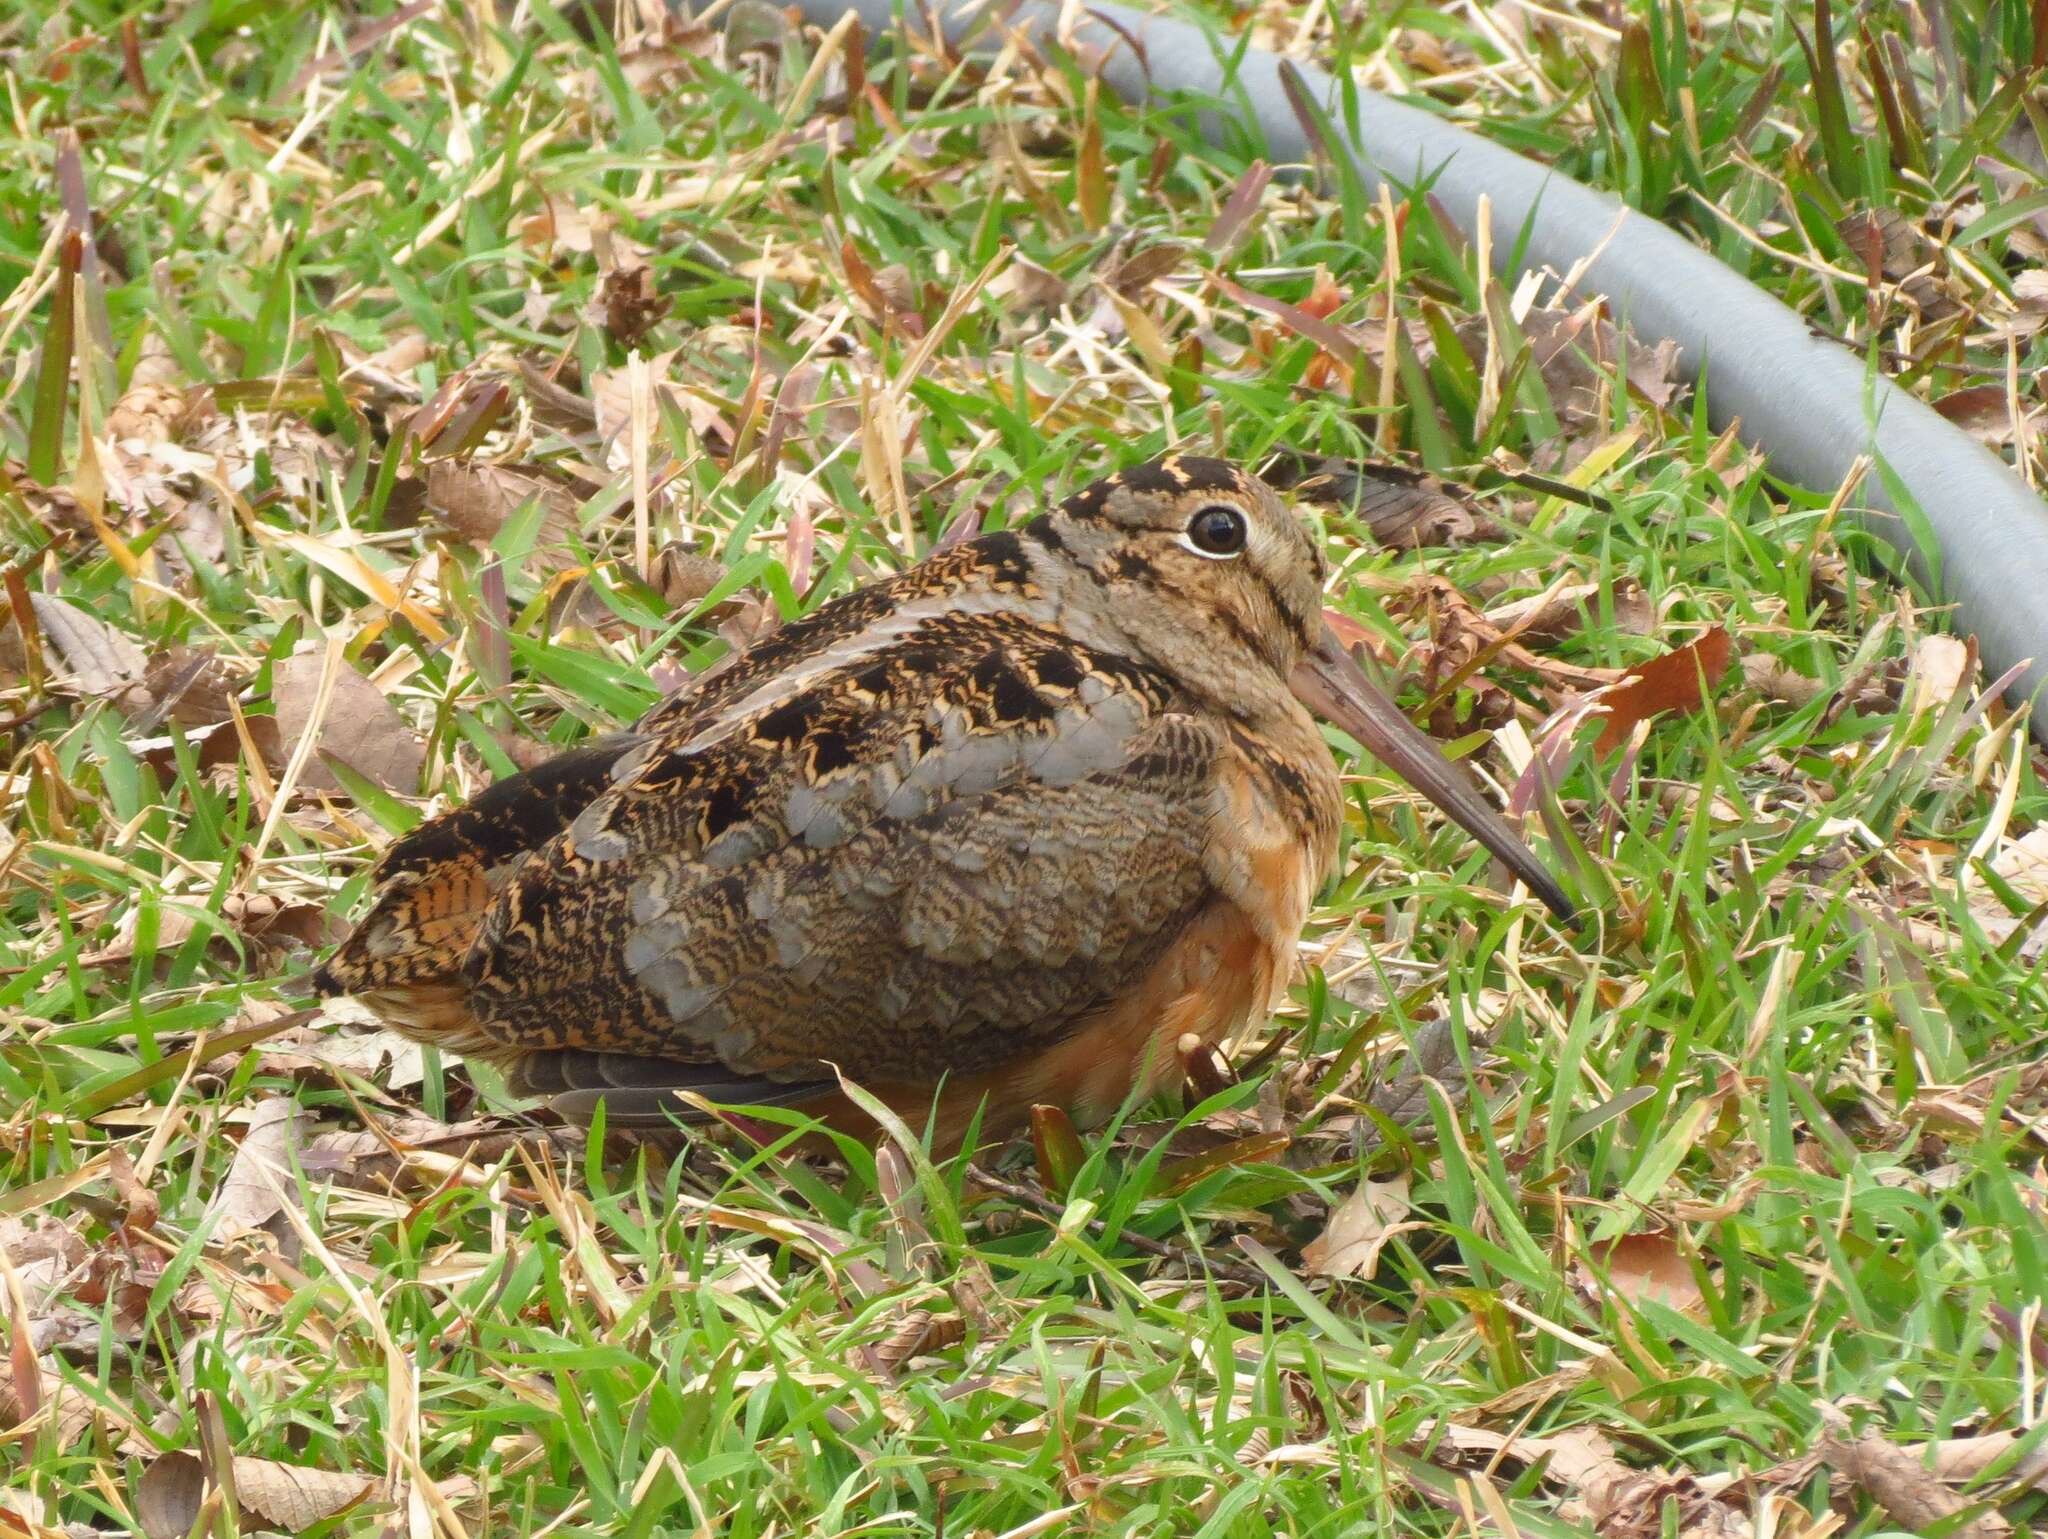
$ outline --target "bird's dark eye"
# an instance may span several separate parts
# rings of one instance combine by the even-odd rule
[[[1199,554],[1216,558],[1233,557],[1244,549],[1249,531],[1244,513],[1239,508],[1226,504],[1209,504],[1196,509],[1186,528],[1186,542]]]

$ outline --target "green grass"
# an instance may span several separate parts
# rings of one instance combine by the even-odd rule
[[[752,0],[716,31],[607,44],[546,7],[434,6],[381,34],[379,6],[29,4],[0,20],[10,71],[0,157],[0,554],[9,561],[0,709],[12,732],[0,850],[0,1251],[10,1358],[0,1381],[0,1521],[20,1529],[777,1535],[1699,1533],[1712,1510],[1779,1533],[1988,1532],[2039,1522],[2045,980],[2023,923],[2048,889],[2012,852],[2044,814],[2040,756],[1942,644],[1946,619],[1821,490],[1779,486],[1678,389],[1662,407],[1606,370],[1538,369],[1523,339],[1538,326],[1422,202],[1388,209],[1351,188],[1273,185],[1233,239],[1204,245],[1257,149],[1203,143],[1193,110],[1130,112],[1061,60],[983,70],[919,53],[847,64]],[[1581,933],[1502,907],[1469,847],[1364,763],[1293,1007],[1238,1055],[1255,1073],[1197,1106],[1140,1107],[1116,1131],[932,1167],[913,1146],[830,1164],[700,1145],[673,1159],[505,1117],[494,1079],[339,1023],[286,1020],[392,830],[645,705],[773,612],[785,617],[1172,443],[1233,455],[1398,456],[1470,483],[1501,539],[1409,553],[1332,517],[1333,602],[1385,645],[1414,704],[1503,786],[1580,670],[1630,668],[1723,625],[1741,656],[1707,709],[1659,717],[1614,755],[1563,742],[1537,830],[1596,910]],[[1500,6],[1202,9],[1418,98],[1671,220],[2040,476],[2038,433],[2008,431],[2048,358],[2026,282],[2048,248],[2030,8],[1974,0],[1844,15],[1815,53],[1811,11],[1631,3],[1627,31]],[[1572,579],[1592,584],[1583,622],[1500,654],[1469,617]],[[1348,379],[1282,309],[1333,295],[1362,348]],[[1340,1234],[1384,1244],[1369,1278],[1319,1273],[1313,1245],[1341,1209]],[[1923,1469],[2008,1433],[2018,1451],[1951,1498]],[[1419,1037],[1441,1087],[1387,1109]],[[636,486],[629,343],[651,362]],[[326,699],[325,751],[292,762],[298,722]],[[603,285],[604,243],[652,289]],[[641,565],[673,542],[712,559]]]

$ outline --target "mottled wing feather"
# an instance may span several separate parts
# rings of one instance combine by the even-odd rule
[[[613,734],[565,752],[528,771],[496,782],[467,804],[422,824],[392,843],[374,870],[376,896],[370,910],[315,976],[315,986],[324,994],[345,992],[376,997],[388,989],[446,977],[431,1005],[436,1020],[461,1020],[461,971],[485,907],[520,865],[612,785],[612,765],[640,743],[632,734]],[[402,1019],[411,1012],[400,996],[385,1002]]]
[[[847,654],[811,687],[785,697],[740,680],[688,718],[640,724],[648,742],[615,766],[615,783],[522,867],[493,902],[470,958],[471,1006],[481,1030],[507,1048],[599,1048],[687,1063],[714,1060],[736,1075],[808,1082],[827,1059],[856,1077],[928,1079],[990,1066],[1057,1039],[1141,972],[1207,895],[1202,859],[1216,809],[1213,731],[1175,711],[1172,686],[1135,663],[1098,654],[1016,616],[937,614],[877,649],[832,643]],[[753,693],[760,709],[734,712]]]
[[[822,1058],[861,1080],[921,1079],[986,1070],[1058,1040],[1137,977],[1201,904],[1208,890],[1201,859],[1213,815],[1200,783],[1148,772],[1157,759],[1140,744],[1134,763],[1056,788],[1023,781],[908,819],[881,819],[824,857],[793,845],[742,876],[743,896],[732,907],[684,905],[638,934],[650,940],[639,974],[665,996],[691,1006],[680,1027],[731,1069],[776,1079],[812,1075]]]
[[[915,614],[920,606],[935,604],[960,610],[966,593],[1007,606],[1037,595],[1020,535],[1006,530],[935,554],[911,569],[845,594],[756,641],[722,670],[660,702],[643,716],[638,730],[679,741],[693,739],[759,691],[798,688],[845,659],[865,653],[890,634],[890,621]]]

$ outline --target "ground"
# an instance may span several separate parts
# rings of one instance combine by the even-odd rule
[[[1937,601],[1854,523],[1858,487],[1789,488],[1707,415],[1668,357],[1545,276],[1503,285],[1428,202],[1266,166],[1246,135],[1207,145],[1189,108],[1126,109],[1063,56],[967,61],[916,40],[886,56],[743,0],[703,24],[520,5],[22,2],[0,19],[0,455],[0,713],[12,734],[0,841],[1,1530],[701,1534],[1999,1534],[2039,1521],[2043,1473],[2043,762]],[[374,851],[416,818],[639,710],[778,620],[1173,443],[1294,475],[1325,460],[1382,464],[1325,523],[1333,610],[1422,721],[1493,784],[1587,904],[1581,929],[1503,902],[1465,840],[1338,740],[1352,787],[1341,873],[1320,896],[1292,1004],[1192,1091],[1079,1140],[1059,1118],[971,1165],[928,1161],[910,1136],[836,1165],[735,1145],[637,1151],[504,1113],[496,1081],[310,1001],[309,968],[359,906]],[[1412,98],[1672,222],[2038,477],[2048,195],[2034,75],[2048,38],[2022,3],[1731,8],[1720,3],[1209,4],[1186,14]]]

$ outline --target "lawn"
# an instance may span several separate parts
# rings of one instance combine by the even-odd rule
[[[0,1533],[938,1535],[2004,1535],[2048,1513],[2048,1113],[2044,761],[1940,606],[1854,518],[1859,488],[1783,486],[1644,340],[1547,275],[1503,283],[1428,201],[1266,163],[1243,132],[1206,143],[1192,103],[1129,109],[1060,55],[980,57],[803,28],[762,0],[664,22],[657,4],[312,3],[18,0],[0,16],[0,560],[0,714],[10,733],[0,851]],[[1173,444],[1289,475],[1369,461],[1351,506],[1322,510],[1334,613],[1428,728],[1495,788],[1586,903],[1579,929],[1504,901],[1464,837],[1335,735],[1351,794],[1340,874],[1319,896],[1291,1004],[1185,1092],[1081,1137],[1056,1114],[1018,1144],[935,1164],[909,1131],[835,1163],[741,1142],[591,1139],[506,1101],[499,1080],[312,1001],[307,974],[359,908],[376,850],[417,819],[640,710],[784,619]],[[1413,99],[1673,223],[2040,479],[2048,251],[2047,14],[2016,0],[1755,8],[1708,0],[1203,3],[1182,13]]]

